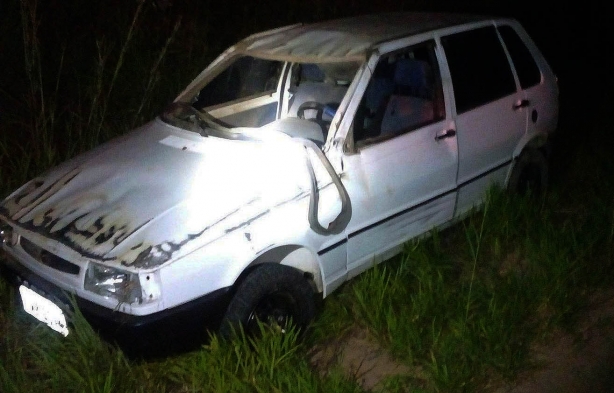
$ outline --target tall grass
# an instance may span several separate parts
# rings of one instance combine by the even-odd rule
[[[264,328],[257,342],[240,333],[231,341],[223,341],[214,336],[201,350],[167,359],[143,361],[129,360],[121,351],[100,339],[79,313],[73,319],[75,325],[70,334],[65,338],[40,325],[36,325],[22,318],[18,318],[3,311],[7,318],[0,326],[3,334],[0,346],[0,391],[10,393],[42,391],[55,392],[184,392],[360,392],[357,384],[336,372],[322,378],[312,371],[305,353],[305,349],[296,332],[291,330],[286,335],[279,335]]]
[[[163,14],[152,7],[152,2],[141,1],[117,4],[114,15],[106,15],[114,20],[101,31],[86,24],[98,21],[91,14],[98,6],[75,3],[73,8],[66,6],[66,15],[48,4],[37,0],[19,0],[21,43],[19,51],[3,54],[11,64],[22,64],[23,72],[15,72],[15,77],[0,92],[0,101],[5,110],[0,127],[0,165],[3,181],[0,190],[3,194],[50,167],[152,119],[213,56],[201,42],[192,62],[176,68],[177,47],[185,43],[179,35],[183,20],[180,14]],[[77,26],[64,30],[64,24],[74,23],[77,16]],[[191,33],[198,34],[206,28],[195,28]],[[4,31],[14,39],[16,31]],[[153,31],[145,26],[156,26]],[[54,21],[52,14],[60,19]]]

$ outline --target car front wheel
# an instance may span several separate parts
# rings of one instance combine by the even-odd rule
[[[243,328],[246,333],[252,336],[257,335],[260,331],[259,322],[283,334],[291,324],[299,328],[305,328],[314,316],[315,312],[314,292],[311,286],[301,272],[293,268],[278,264],[268,263],[257,267],[245,277],[238,287],[235,295],[229,305],[220,328],[220,334],[228,339],[239,328]]]

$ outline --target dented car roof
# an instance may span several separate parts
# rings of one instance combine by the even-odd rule
[[[257,57],[289,61],[326,62],[364,60],[369,50],[377,44],[393,39],[411,35],[430,30],[447,27],[469,22],[489,19],[484,16],[458,14],[432,13],[385,13],[387,14],[367,15],[310,24],[301,24],[289,26],[253,35],[243,40],[237,45],[237,49],[242,52]]]

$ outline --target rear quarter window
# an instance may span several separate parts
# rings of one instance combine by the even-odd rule
[[[498,28],[498,29],[509,53],[521,85],[522,89],[526,89],[541,83],[541,73],[532,55],[526,45],[511,26],[505,25]]]
[[[516,92],[516,86],[510,65],[494,26],[487,26],[442,37],[441,41],[445,52],[452,80],[457,114],[462,113],[508,95]]]

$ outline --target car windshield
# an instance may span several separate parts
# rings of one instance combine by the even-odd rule
[[[359,62],[304,63],[265,59],[248,56],[236,56],[233,60],[229,61],[223,66],[214,67],[209,75],[204,75],[205,85],[199,88],[183,103],[176,103],[165,111],[163,119],[181,127],[192,130],[196,127],[201,134],[212,135],[237,139],[237,128],[261,128],[288,119],[302,119],[311,120],[311,125],[305,126],[307,138],[322,142],[338,107],[346,93],[360,66]],[[324,135],[313,137],[316,129],[321,129]],[[279,131],[286,132],[283,128],[277,127]]]

